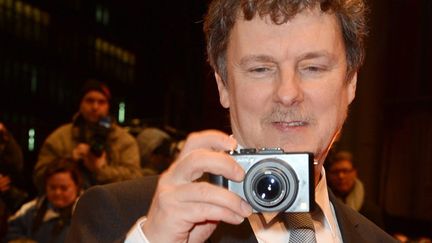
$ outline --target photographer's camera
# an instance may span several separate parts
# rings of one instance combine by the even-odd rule
[[[104,117],[96,124],[92,127],[91,128],[92,132],[92,136],[88,142],[90,146],[90,151],[94,156],[99,157],[101,156],[106,149],[106,142],[111,126],[111,119],[108,117]]]

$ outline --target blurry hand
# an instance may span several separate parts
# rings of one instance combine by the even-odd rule
[[[95,172],[107,164],[106,158],[106,154],[104,151],[100,157],[97,157],[90,152],[90,146],[85,143],[81,143],[76,146],[72,152],[72,156],[73,160],[77,161],[82,160],[84,165],[89,171],[94,172]]]
[[[0,173],[0,192],[4,192],[10,189],[10,185],[11,181],[9,176],[1,175]]]
[[[97,157],[91,153],[88,153],[86,157],[83,158],[84,165],[89,171],[94,172],[98,171],[99,170],[105,165],[107,164],[106,157],[106,152],[104,151],[100,157]]]
[[[213,232],[220,220],[232,224],[239,224],[252,213],[251,207],[237,195],[225,189],[206,182],[196,182],[205,172],[223,176],[231,180],[240,181],[244,179],[244,171],[231,157],[222,151],[236,148],[236,141],[222,132],[211,130],[191,134],[187,139],[183,149],[176,160],[167,171],[161,175],[152,203],[142,230],[150,242],[204,242]]]
[[[73,149],[72,154],[72,158],[74,161],[78,161],[84,159],[88,155],[90,150],[90,146],[88,144],[84,143],[80,143]]]

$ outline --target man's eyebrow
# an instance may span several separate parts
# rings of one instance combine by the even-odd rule
[[[314,51],[312,52],[308,52],[301,55],[297,58],[298,61],[303,60],[313,59],[318,58],[327,58],[331,61],[333,62],[336,61],[336,56],[333,54],[327,51]]]
[[[273,57],[266,55],[249,55],[240,59],[239,65],[245,65],[251,62],[275,62],[275,59]]]
[[[307,52],[303,54],[296,58],[297,60],[298,61],[311,59],[320,58],[326,58],[330,60],[331,62],[335,62],[337,60],[336,55],[327,51],[310,51],[312,52]],[[276,61],[272,56],[266,55],[248,55],[242,58],[241,57],[239,64],[241,65],[245,65],[252,62],[276,62]]]

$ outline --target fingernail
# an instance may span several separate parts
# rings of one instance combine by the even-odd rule
[[[235,138],[231,135],[230,137],[229,135],[229,140],[228,140],[231,144],[232,148],[231,146],[231,149],[234,150],[237,148],[237,142]]]
[[[244,217],[237,215],[236,216],[237,220],[239,224],[243,222],[244,221]]]
[[[237,181],[242,181],[244,178],[245,174],[244,170],[241,166],[237,165],[235,168],[235,173]]]
[[[241,203],[241,208],[245,216],[248,216],[252,214],[252,207],[246,202],[242,200]]]

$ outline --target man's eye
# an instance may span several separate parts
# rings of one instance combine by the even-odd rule
[[[312,77],[316,77],[320,76],[330,69],[327,68],[327,66],[319,65],[306,65],[300,67],[299,72],[303,75]]]
[[[320,72],[325,71],[325,68],[324,67],[316,66],[307,66],[305,69],[306,71],[311,72]]]
[[[250,72],[257,73],[261,73],[269,71],[270,69],[266,67],[260,67],[256,68],[250,69]]]
[[[104,105],[107,104],[107,101],[105,100],[99,100],[96,102],[100,105]]]

